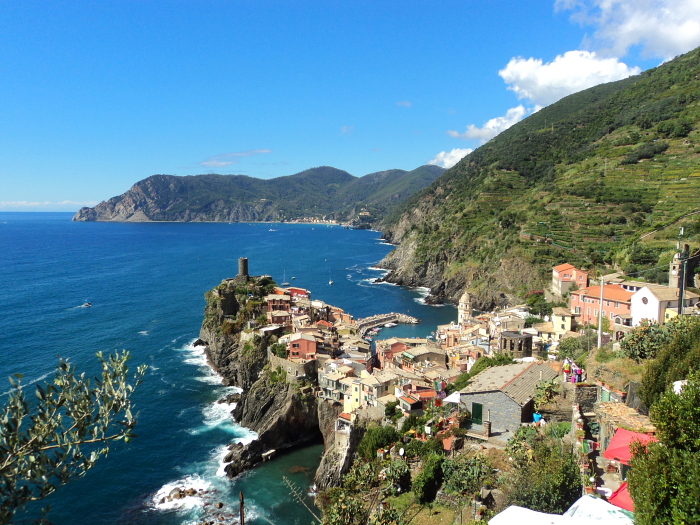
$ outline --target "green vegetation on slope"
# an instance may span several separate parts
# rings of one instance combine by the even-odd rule
[[[344,171],[325,166],[310,169],[294,175],[265,180],[241,175],[209,175],[189,176],[155,175],[138,182],[127,192],[95,207],[99,220],[110,220],[115,209],[127,207],[129,214],[139,211],[152,221],[187,221],[191,220],[228,221],[240,216],[255,220],[287,220],[308,217],[339,219],[346,220],[356,218],[361,211],[369,211],[368,222],[379,217],[414,193],[426,187],[443,173],[444,169],[434,166],[422,166],[412,171],[390,170],[357,178]],[[84,220],[93,210],[84,207],[75,217]],[[118,214],[119,221],[129,218]]]
[[[687,240],[700,242],[700,214],[678,221],[683,216],[700,210],[700,134],[697,130],[700,119],[700,53],[696,50],[655,69],[628,79],[600,86],[569,96],[520,122],[469,155],[421,193],[409,199],[385,220],[391,240],[416,243],[410,264],[416,267],[437,261],[444,276],[451,280],[473,265],[492,272],[506,259],[519,259],[539,269],[543,283],[552,265],[565,261],[586,267],[603,263],[617,263],[629,273],[669,263],[679,227],[685,223]],[[663,269],[642,276],[664,282],[667,276]],[[661,231],[641,239],[643,232]]]

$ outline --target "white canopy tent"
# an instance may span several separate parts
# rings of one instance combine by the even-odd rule
[[[488,521],[489,525],[511,525],[515,523],[519,525],[634,525],[632,514],[601,499],[587,494],[575,502],[563,515],[547,514],[516,506],[511,506]]]

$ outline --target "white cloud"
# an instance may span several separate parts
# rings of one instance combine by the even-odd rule
[[[405,101],[401,101],[397,102],[398,107],[399,106],[406,107],[412,107],[412,103],[410,101],[406,100]]]
[[[700,45],[700,2],[696,0],[555,0],[555,11],[574,11],[570,19],[583,25],[590,25],[597,28],[590,42],[607,54],[620,57],[625,56],[632,46],[641,46],[644,55],[659,57],[667,60],[675,56],[689,51]]]
[[[484,126],[480,128],[473,124],[468,125],[466,130],[463,134],[453,130],[447,132],[450,136],[467,140],[472,139],[477,139],[483,144],[521,120],[528,114],[528,110],[522,105],[512,108],[507,111],[505,116],[493,118],[486,122]]]
[[[559,55],[551,62],[544,63],[542,59],[528,58],[512,58],[504,69],[500,70],[499,74],[509,86],[508,88],[516,93],[519,99],[526,99],[534,104],[545,106],[553,103],[566,96],[596,85],[622,79],[641,72],[640,68],[636,67],[631,68],[616,58],[601,58],[594,52],[576,50]]]
[[[449,152],[443,151],[437,154],[433,159],[428,162],[429,165],[437,165],[448,169],[452,167],[464,157],[474,150],[470,148],[463,149],[454,149]]]
[[[242,158],[256,156],[256,155],[272,153],[272,150],[266,149],[257,149],[253,150],[248,150],[240,152],[227,153],[211,157],[199,163],[202,166],[212,168],[222,168],[237,163]]]
[[[354,126],[342,126],[340,129],[340,134],[351,134],[354,130]]]

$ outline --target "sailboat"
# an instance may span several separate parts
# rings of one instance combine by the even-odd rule
[[[286,281],[286,269],[284,272],[284,281],[280,284],[283,286],[289,286],[290,284],[290,283]]]

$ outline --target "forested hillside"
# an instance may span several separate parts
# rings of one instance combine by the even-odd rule
[[[241,175],[208,175],[190,176],[154,175],[137,183],[126,193],[103,202],[92,208],[82,208],[73,220],[86,221],[96,220],[117,221],[135,220],[168,221],[268,221],[291,220],[314,217],[344,220],[367,224],[371,224],[412,194],[426,187],[443,173],[445,169],[435,166],[422,166],[412,171],[392,170],[372,174],[358,178],[335,168],[325,166],[310,169],[294,175],[265,180]]]
[[[465,287],[471,290],[483,308],[510,301],[547,282],[552,265],[566,261],[588,268],[606,263],[634,273],[670,262],[680,226],[685,225],[686,241],[700,243],[700,215],[679,219],[700,209],[700,54],[697,49],[659,67],[622,81],[598,86],[570,96],[534,114],[468,155],[423,192],[416,194],[390,215],[384,224],[386,238],[401,245],[383,263],[393,271],[387,279],[399,283],[430,286],[435,295],[455,299]],[[666,269],[660,268],[639,276],[663,282],[667,277]]]

